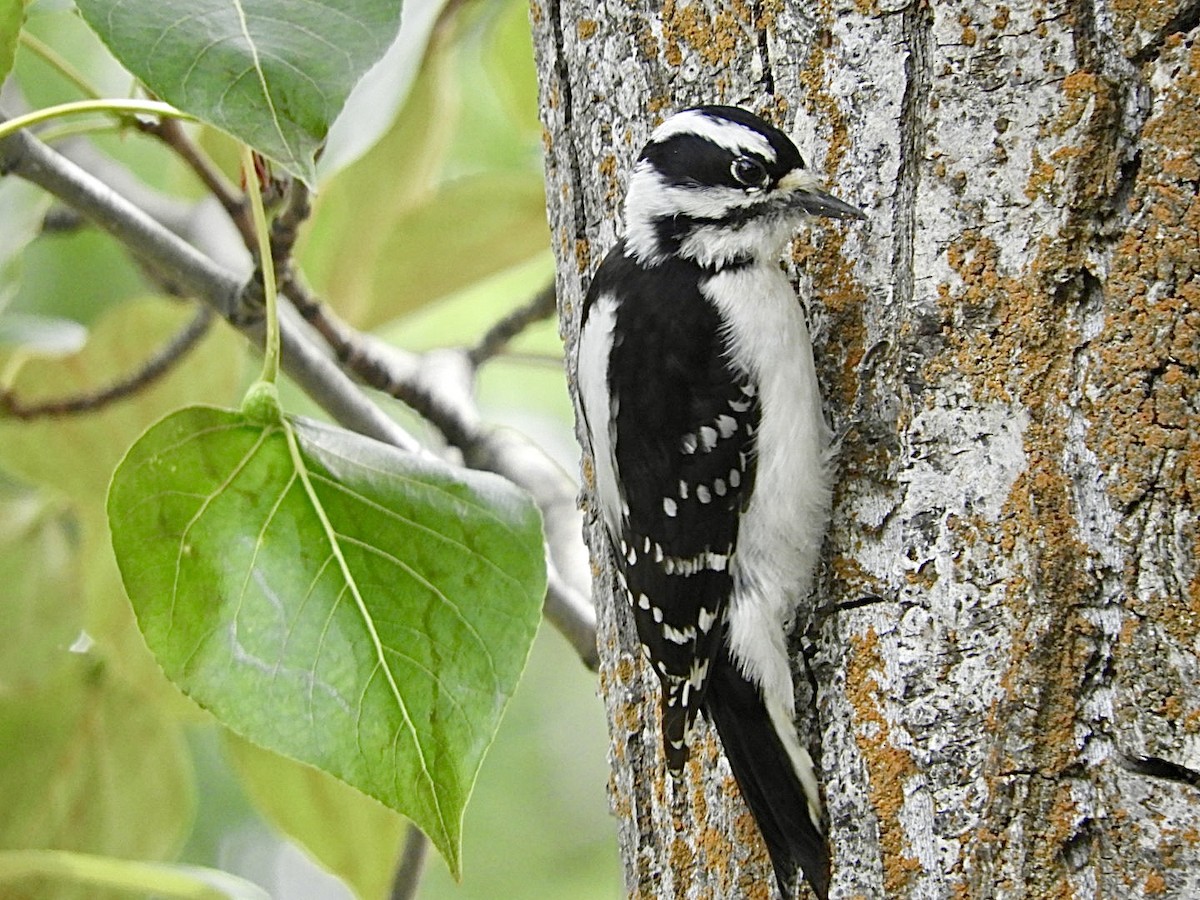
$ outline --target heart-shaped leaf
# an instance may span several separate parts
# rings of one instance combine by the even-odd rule
[[[76,0],[81,13],[121,63],[164,100],[232,134],[312,185],[315,180],[314,156],[355,85],[391,44],[399,29],[401,6],[399,0],[317,0],[300,4],[286,0]]]
[[[323,769],[407,816],[427,833],[457,875],[460,870],[462,816],[480,764],[522,670],[538,624],[545,577],[539,515],[529,499],[509,483],[487,474],[459,471],[341,430],[308,422],[263,423],[237,412],[193,406],[175,413],[148,429],[115,472],[108,503],[115,553],[143,635],[170,679],[232,729],[253,742]]]

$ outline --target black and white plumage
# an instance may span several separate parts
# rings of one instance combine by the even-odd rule
[[[830,446],[803,309],[778,262],[786,241],[808,216],[862,217],[862,213],[820,189],[788,137],[751,113],[732,107],[702,106],[675,114],[654,131],[631,174],[625,209],[626,233],[598,268],[586,298],[576,360],[581,409],[593,459],[596,494],[644,650],[662,685],[662,731],[667,767],[677,775],[687,761],[689,733],[702,710],[716,727],[737,781],[765,839],[782,893],[790,898],[801,870],[820,898],[827,895],[830,859],[822,830],[822,805],[811,758],[797,738],[786,634],[796,605],[809,591],[828,516],[831,491]]]

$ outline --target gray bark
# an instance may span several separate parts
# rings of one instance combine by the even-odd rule
[[[549,209],[556,249],[562,331],[570,354],[589,275],[620,232],[620,204],[630,163],[653,126],[672,110],[698,102],[730,102],[759,111],[787,130],[837,194],[869,211],[865,225],[822,224],[797,239],[789,261],[808,304],[829,416],[842,438],[839,485],[814,620],[795,643],[798,698],[827,792],[836,898],[1200,897],[1200,200],[1200,3],[1066,0],[1001,5],[860,0],[590,4],[534,0],[532,12],[542,93]],[[602,690],[611,725],[612,796],[629,894],[644,897],[769,897],[775,892],[756,832],[713,738],[703,740],[683,791],[666,783],[658,750],[657,691],[638,656],[631,624],[611,600],[609,563],[593,516],[587,533],[598,573]]]

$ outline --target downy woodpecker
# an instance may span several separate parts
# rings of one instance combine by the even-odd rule
[[[822,827],[822,803],[811,757],[797,737],[786,636],[798,602],[809,593],[829,511],[832,483],[830,433],[825,421],[804,310],[779,264],[785,243],[807,217],[864,218],[863,213],[821,189],[788,136],[747,111],[727,106],[700,106],[673,115],[653,132],[631,173],[625,207],[625,233],[597,270],[587,295],[576,361],[581,410],[593,460],[595,492],[645,655],[660,681],[663,744],[668,770],[678,776],[688,756],[690,732],[701,710],[715,726],[739,787],[761,830],[782,894],[791,898],[801,870],[820,898],[828,895],[829,855]]]

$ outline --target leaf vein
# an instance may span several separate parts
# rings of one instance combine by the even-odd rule
[[[376,671],[382,669],[407,729],[412,736],[418,761],[427,783],[439,823],[444,833],[449,833],[443,808],[424,749],[420,742],[406,702],[393,674],[386,664],[383,645],[372,616],[360,592],[352,571],[342,552],[340,538],[329,519],[312,483],[294,429],[286,424],[284,428],[294,468],[300,478],[311,506],[318,518],[347,587],[359,611],[373,646],[376,659]],[[363,697],[373,678],[373,674],[364,687]]]

